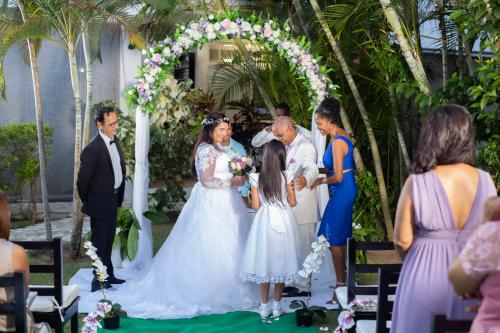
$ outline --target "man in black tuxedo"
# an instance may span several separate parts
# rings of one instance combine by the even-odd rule
[[[83,150],[80,157],[81,163],[77,180],[77,186],[80,197],[83,203],[82,212],[89,216],[91,220],[91,242],[97,249],[97,254],[107,267],[108,279],[103,285],[104,288],[110,288],[112,284],[118,284],[126,282],[115,277],[111,260],[112,248],[116,230],[117,209],[123,203],[125,183],[125,162],[119,144],[116,140],[115,135],[118,128],[118,116],[111,107],[103,107],[97,111],[95,120],[98,128],[98,133]],[[99,283],[94,275],[91,287],[92,292],[99,289]]]

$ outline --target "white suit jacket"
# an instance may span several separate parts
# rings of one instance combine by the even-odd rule
[[[319,211],[317,193],[316,189],[311,191],[310,187],[319,174],[319,170],[316,163],[317,153],[311,142],[307,140],[304,136],[298,133],[296,137],[289,146],[287,153],[287,174],[296,177],[303,175],[306,179],[307,185],[300,192],[295,188],[296,193],[297,205],[293,209],[296,219],[298,224],[305,224],[318,222],[320,218]]]

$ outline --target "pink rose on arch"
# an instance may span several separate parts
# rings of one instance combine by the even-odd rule
[[[161,54],[156,53],[152,56],[151,60],[158,63],[159,62],[160,62],[162,58],[161,55]]]
[[[266,38],[272,35],[272,30],[270,26],[269,25],[265,25],[263,33],[264,37],[266,37]]]
[[[230,20],[226,18],[226,19],[223,20],[220,24],[221,27],[225,29],[228,28],[231,22]]]

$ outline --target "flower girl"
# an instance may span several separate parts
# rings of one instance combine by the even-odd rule
[[[281,300],[284,284],[299,281],[299,236],[296,221],[291,206],[296,206],[296,198],[292,179],[287,177],[285,173],[286,167],[286,152],[285,147],[279,140],[273,140],[266,145],[260,174],[250,174],[251,194],[251,200],[252,208],[258,209],[249,234],[243,256],[240,272],[240,278],[245,281],[250,281],[260,285],[261,295],[261,302],[259,313],[263,319],[272,315],[275,319],[281,315]],[[272,309],[269,303],[270,283],[274,283],[274,299]]]

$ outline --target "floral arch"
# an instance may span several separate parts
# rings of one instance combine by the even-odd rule
[[[148,161],[149,139],[149,118],[156,110],[156,99],[172,77],[172,69],[178,65],[180,56],[194,48],[200,48],[205,44],[210,42],[235,38],[258,42],[267,46],[276,52],[290,64],[292,70],[302,81],[308,92],[311,112],[327,96],[338,97],[338,86],[333,84],[327,76],[328,71],[326,67],[320,66],[317,59],[311,54],[309,44],[304,37],[300,38],[293,37],[286,22],[282,28],[277,20],[263,18],[253,15],[245,17],[236,10],[209,15],[191,23],[186,26],[179,26],[173,36],[142,51],[147,57],[139,68],[136,84],[126,92],[128,103],[136,107],[136,121],[135,166],[133,200],[133,209],[141,227],[139,234],[139,244],[136,257],[133,262],[124,262],[124,268],[142,268],[152,259],[152,239],[150,223],[142,215],[146,209],[149,180],[149,165]],[[325,148],[325,141],[318,132],[313,120],[312,125],[312,132],[314,143],[318,151],[318,163],[322,162],[322,153]],[[328,193],[320,193],[320,201],[324,206],[328,197]]]

